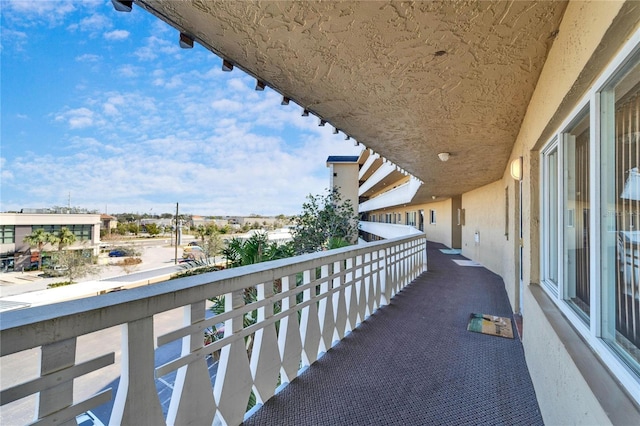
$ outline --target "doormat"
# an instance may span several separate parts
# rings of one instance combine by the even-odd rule
[[[472,260],[466,260],[452,259],[454,262],[460,266],[483,267],[482,266],[482,264]]]
[[[441,252],[445,254],[461,254],[461,250],[459,249],[440,249]]]
[[[511,319],[505,317],[501,317],[483,314],[471,313],[467,329],[469,331],[492,335],[507,338],[513,339],[513,332]]]

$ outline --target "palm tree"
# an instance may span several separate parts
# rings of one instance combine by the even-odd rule
[[[54,240],[52,242],[58,245],[58,251],[62,251],[66,247],[74,243],[77,239],[74,233],[67,228],[63,226],[58,233],[53,236]]]
[[[42,266],[42,250],[45,244],[49,243],[56,244],[56,239],[54,235],[45,231],[43,228],[39,228],[32,231],[29,235],[25,236],[23,241],[27,243],[31,247],[37,247],[39,252],[38,263],[38,270],[41,270]]]

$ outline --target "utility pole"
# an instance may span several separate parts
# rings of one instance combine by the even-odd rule
[[[176,203],[176,207],[175,226],[175,249],[174,264],[178,265],[177,264],[178,262],[177,258],[178,252],[178,229],[179,225],[178,220],[179,209],[179,205],[180,204]]]

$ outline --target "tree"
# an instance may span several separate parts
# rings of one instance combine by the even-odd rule
[[[294,255],[291,245],[285,244],[280,245],[275,242],[269,242],[267,232],[257,232],[249,238],[245,240],[237,238],[233,238],[222,251],[223,256],[227,259],[227,263],[229,267],[235,267],[242,266],[289,257]]]
[[[90,274],[96,273],[99,267],[93,263],[91,256],[87,256],[80,250],[64,250],[56,254],[55,259],[56,265],[60,266],[66,278],[68,279],[69,283],[73,283],[78,279]]]
[[[146,225],[145,226],[147,232],[150,236],[154,236],[159,235],[161,231],[159,226],[155,223],[150,223]]]
[[[139,234],[140,230],[140,226],[135,222],[131,222],[127,224],[127,230],[131,233],[137,236]]]
[[[58,251],[62,251],[64,248],[69,246],[76,242],[77,238],[74,233],[67,228],[63,227],[52,237],[52,243],[58,245]]]
[[[220,253],[224,245],[224,244],[220,236],[217,232],[213,232],[212,234],[206,237],[203,241],[202,246],[204,253],[207,258],[213,258]]]
[[[32,231],[29,235],[25,236],[23,241],[31,247],[37,247],[39,252],[38,263],[38,270],[42,270],[42,250],[45,244],[50,243],[55,243],[55,238],[53,234],[46,232],[43,228],[39,228]]]
[[[356,243],[357,237],[357,217],[349,200],[342,201],[338,188],[327,190],[327,195],[307,196],[307,201],[303,205],[303,210],[301,214],[294,217],[295,228],[293,230],[293,247],[297,254],[317,252],[322,250],[335,248]]]

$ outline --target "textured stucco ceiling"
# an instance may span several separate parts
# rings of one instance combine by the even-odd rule
[[[309,110],[424,181],[416,201],[431,201],[431,195],[448,196],[460,194],[501,178],[538,77],[566,6],[566,2],[546,1],[463,1],[449,0],[440,2],[352,1],[341,2],[227,1],[183,0],[163,1],[141,0],[136,2],[221,56]],[[445,163],[438,161],[437,153],[451,152],[451,158]]]

